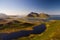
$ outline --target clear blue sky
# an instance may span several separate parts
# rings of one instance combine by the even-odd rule
[[[38,12],[36,13],[44,12],[51,15],[60,15],[60,0],[0,0],[0,13],[6,13],[8,15],[17,15],[15,14],[20,15],[26,15],[31,12]]]

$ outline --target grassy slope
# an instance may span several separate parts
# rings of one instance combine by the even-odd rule
[[[10,25],[6,25],[2,26],[2,29],[0,29],[0,33],[9,33],[18,31],[23,30],[31,30],[34,25],[35,24],[28,24],[27,22],[27,25],[23,23],[24,24],[14,23]]]
[[[50,25],[49,27],[47,26],[47,28],[45,32],[41,34],[37,35],[34,36],[36,37],[30,38],[31,37],[22,38],[16,39],[19,40],[53,40],[51,39],[56,40],[60,40],[60,39],[57,38],[58,36],[60,38],[60,31],[59,33],[60,29],[60,20],[55,21],[57,22],[47,22],[46,25]]]
[[[19,38],[15,40],[50,40],[53,39],[55,37],[55,35],[57,35],[58,33],[60,33],[59,31],[60,31],[60,20],[57,20],[56,22],[47,22],[46,25],[51,25],[49,27],[47,26],[47,28],[46,31],[41,34],[38,34],[38,35],[34,35],[34,37],[31,38],[31,37],[23,37],[23,38]],[[60,38],[60,36],[59,37]],[[15,30],[16,30],[16,29]],[[59,34],[60,35],[60,34]],[[58,37],[58,36],[57,37]],[[57,39],[58,39],[58,38]],[[59,39],[60,40],[60,39]]]
[[[51,40],[51,39],[54,39],[52,37],[55,36],[56,33],[58,34],[58,32],[60,33],[59,31],[60,31],[60,21],[56,21],[56,22],[48,22],[47,24],[50,24],[50,26],[49,27],[47,27],[46,31],[44,33],[43,32],[41,36],[39,36],[38,35],[31,40]],[[59,30],[58,30],[59,29]],[[58,32],[57,32],[58,31]]]

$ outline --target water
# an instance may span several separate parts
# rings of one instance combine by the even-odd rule
[[[60,20],[60,17],[51,17],[47,20]]]
[[[45,24],[43,24],[33,27],[33,30],[28,30],[30,31],[26,30],[22,30],[17,32],[9,33],[11,34],[4,33],[2,34],[1,32],[0,37],[0,39],[5,40],[9,40],[21,37],[27,37],[31,34],[39,34],[45,31],[46,27]]]
[[[45,24],[43,24],[33,27],[34,30],[32,30],[32,34],[39,34],[45,31],[46,27]]]
[[[17,32],[9,33],[11,34],[4,33],[0,33],[0,40],[9,40],[21,37],[27,37],[31,34],[39,34],[43,33],[46,29],[46,28],[45,24],[43,24],[33,27],[33,30],[28,30],[30,31],[26,30],[22,30]],[[60,16],[52,16],[47,20],[60,20]]]
[[[60,20],[60,15],[53,15],[47,20]]]

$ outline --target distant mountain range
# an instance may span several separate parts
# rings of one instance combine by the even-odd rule
[[[50,16],[48,14],[42,13],[39,14],[39,13],[32,12],[28,14],[27,17],[37,17],[44,18],[48,18]]]

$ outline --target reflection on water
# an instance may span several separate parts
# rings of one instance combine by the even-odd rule
[[[46,27],[45,24],[43,24],[33,27],[33,30],[28,30],[30,31],[26,30],[23,30],[16,32],[8,34],[6,33],[1,34],[3,33],[0,34],[0,39],[5,40],[9,40],[20,37],[25,37],[30,35],[31,34],[39,34],[45,31]]]

